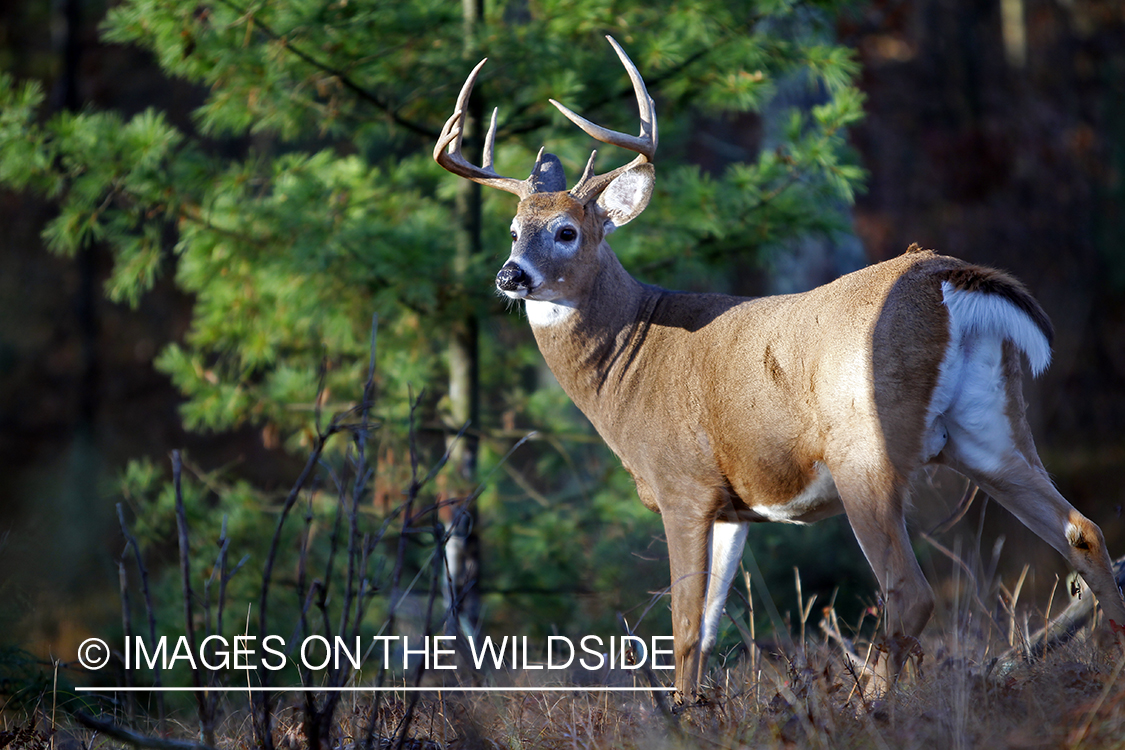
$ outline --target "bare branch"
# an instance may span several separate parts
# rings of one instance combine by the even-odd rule
[[[148,624],[150,643],[156,644],[156,632],[155,613],[152,601],[148,579],[148,573],[143,561],[138,543],[126,524],[122,504],[118,503],[116,507],[120,526],[128,547],[132,547],[136,564],[139,571]],[[163,692],[157,692],[158,730],[164,732],[166,718]],[[153,666],[155,688],[162,688],[162,677],[160,665],[156,662]]]
[[[120,742],[126,743],[138,748],[150,748],[156,750],[215,750],[214,746],[196,742],[184,741],[148,736],[122,727],[112,722],[101,720],[78,710],[74,715],[79,722],[85,726]]]

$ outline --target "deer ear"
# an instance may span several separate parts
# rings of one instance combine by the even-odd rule
[[[605,228],[607,234],[617,227],[622,226],[640,214],[648,204],[653,190],[655,177],[653,164],[643,164],[624,172],[613,180],[598,197],[597,204],[605,214]]]

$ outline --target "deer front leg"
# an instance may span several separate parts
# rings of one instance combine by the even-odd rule
[[[709,573],[701,638],[701,659],[703,667],[717,640],[721,618],[725,611],[725,604],[731,583],[740,563],[749,527],[748,522],[732,522],[716,520],[712,526],[709,538]]]
[[[702,666],[702,625],[708,578],[708,555],[710,520],[689,515],[670,515],[665,512],[663,520],[668,547],[671,576],[671,597],[677,700],[693,702],[697,699]]]

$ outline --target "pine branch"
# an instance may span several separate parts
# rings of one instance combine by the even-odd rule
[[[328,63],[318,59],[288,41],[284,41],[281,35],[274,31],[270,25],[259,18],[254,16],[254,27],[271,40],[283,43],[285,49],[306,63],[318,70],[334,77],[346,88],[360,98],[386,113],[394,123],[412,132],[429,140],[435,140],[439,135],[438,131],[402,117],[392,104],[359,84],[343,71]],[[249,15],[251,11],[240,7],[230,0],[218,1],[243,16]]]

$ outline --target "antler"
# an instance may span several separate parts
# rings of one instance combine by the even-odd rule
[[[593,165],[597,152],[593,151],[580,180],[569,192],[577,200],[584,203],[601,193],[618,175],[635,167],[652,161],[658,144],[658,135],[654,104],[636,67],[622,48],[612,37],[606,36],[626,69],[632,83],[637,100],[641,123],[640,136],[631,136],[599,126],[575,113],[554,99],[549,101],[581,129],[596,140],[637,152],[638,156],[631,162],[603,175],[595,175]]]
[[[476,65],[469,75],[458,97],[453,115],[446,122],[435,146],[433,157],[440,166],[457,175],[487,186],[498,188],[517,195],[522,200],[537,191],[540,173],[543,163],[543,149],[539,152],[530,177],[526,180],[500,176],[494,170],[494,149],[498,109],[493,110],[485,141],[482,166],[478,167],[467,161],[462,152],[462,144],[467,104],[477,77],[487,58]]]
[[[437,163],[452,173],[478,183],[510,192],[523,199],[536,192],[562,189],[561,167],[556,157],[539,152],[530,176],[525,180],[499,176],[494,169],[494,149],[498,110],[494,109],[485,141],[482,166],[476,166],[467,161],[462,152],[462,142],[468,101],[479,72],[488,58],[476,65],[467,78],[458,97],[453,115],[445,123],[432,154]],[[637,69],[621,47],[612,37],[607,36],[625,67],[632,82],[640,110],[641,132],[639,136],[631,136],[604,128],[578,115],[555,100],[550,100],[565,116],[596,140],[637,152],[638,156],[630,163],[603,175],[595,175],[593,165],[597,150],[592,153],[580,181],[569,191],[575,199],[584,203],[601,193],[610,182],[623,172],[652,160],[657,146],[657,128],[654,104]]]

